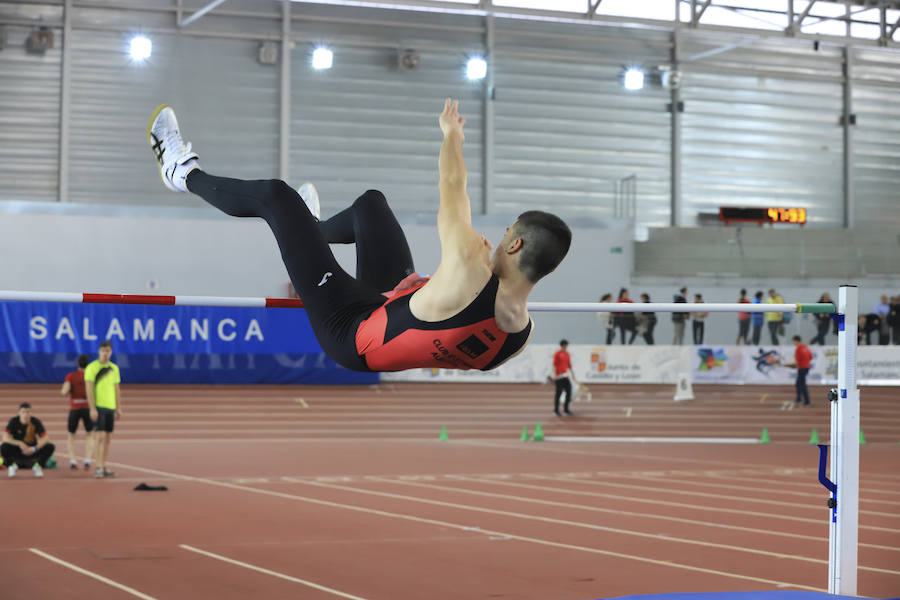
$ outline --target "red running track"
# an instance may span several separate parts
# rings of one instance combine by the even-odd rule
[[[670,386],[594,386],[592,403],[574,404],[575,417],[558,419],[551,414],[550,387],[537,385],[384,384],[370,387],[220,387],[124,386],[125,418],[117,424],[110,457],[119,477],[98,482],[82,471],[69,472],[64,454],[66,405],[54,386],[0,386],[0,403],[11,417],[19,400],[30,400],[57,445],[61,468],[36,481],[28,470],[9,481],[0,471],[0,504],[7,510],[0,542],[0,570],[5,590],[28,589],[34,598],[363,598],[369,600],[504,598],[571,600],[635,594],[753,590],[825,590],[827,575],[827,493],[816,481],[817,451],[807,443],[813,426],[827,443],[829,418],[823,389],[813,390],[816,406],[783,411],[781,402],[792,400],[789,388],[697,386],[695,401],[674,404]],[[862,390],[862,425],[869,443],[861,450],[859,594],[880,598],[900,595],[900,407],[888,387]],[[757,437],[766,426],[773,444],[519,442],[521,430],[541,421],[546,436]],[[139,482],[169,486],[169,492],[132,492]],[[436,441],[442,425],[448,428],[450,442]]]

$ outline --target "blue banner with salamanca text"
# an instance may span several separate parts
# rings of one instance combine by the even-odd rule
[[[121,367],[123,381],[139,383],[373,383],[378,380],[377,374],[351,372],[326,357],[314,336],[304,309],[115,305],[70,303],[0,302],[0,382],[60,382],[67,372],[73,369],[78,354],[85,353],[95,358],[101,341],[108,340],[113,343],[114,361]]]

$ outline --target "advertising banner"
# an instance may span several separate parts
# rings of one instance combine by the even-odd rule
[[[146,383],[372,383],[378,380],[377,374],[356,373],[339,366],[325,356],[314,336],[305,312],[297,309],[119,305],[64,303],[0,302],[0,382],[60,382],[66,373],[74,368],[78,353],[85,353],[95,358],[100,341],[109,340],[113,345],[113,359],[121,368],[123,381]]]

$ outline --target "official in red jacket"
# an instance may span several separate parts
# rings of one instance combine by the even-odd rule
[[[796,390],[796,402],[798,405],[802,401],[804,405],[810,405],[810,398],[807,386],[806,379],[811,366],[812,354],[809,348],[802,343],[802,338],[795,335],[792,340],[795,346],[795,362],[786,364],[785,366],[797,368],[797,375],[795,384]]]

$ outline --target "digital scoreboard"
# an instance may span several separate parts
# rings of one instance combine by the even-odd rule
[[[807,211],[803,208],[765,207],[719,207],[719,220],[728,224],[734,222],[748,222],[762,224],[774,224],[778,223],[804,225],[807,221]]]

